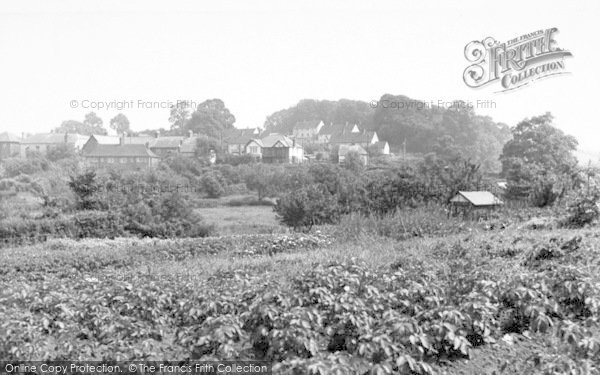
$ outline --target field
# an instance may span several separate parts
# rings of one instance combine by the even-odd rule
[[[600,235],[596,230],[537,231],[514,228],[503,230],[473,230],[441,237],[417,238],[399,241],[374,235],[343,242],[330,227],[307,234],[259,234],[173,240],[128,239],[71,241],[59,239],[28,247],[3,249],[0,258],[0,337],[0,358],[13,359],[250,359],[273,361],[277,373],[293,374],[318,373],[412,373],[467,374],[567,373],[576,368],[578,373],[598,373],[597,363],[600,359],[600,332],[597,327],[600,310]],[[213,219],[227,222],[220,208],[215,208]]]
[[[276,219],[276,216],[271,206],[237,206],[233,207],[229,206],[225,206],[221,202],[215,207],[198,208],[197,212],[202,216],[206,223],[215,225],[216,233],[225,234],[243,234],[280,232],[285,230]]]

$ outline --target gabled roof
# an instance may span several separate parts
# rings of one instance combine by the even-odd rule
[[[261,147],[265,147],[264,144],[261,139],[259,139],[253,138],[255,139],[251,139],[246,145],[246,146],[251,143],[253,142],[257,144],[257,145]]]
[[[454,202],[468,202],[476,206],[487,206],[500,205],[504,203],[491,193],[487,191],[459,191],[455,197],[454,197],[449,201]]]
[[[86,157],[144,157],[157,158],[159,157],[155,154],[144,145],[142,144],[135,144],[113,145],[99,144],[91,150],[84,152],[83,156]]]
[[[341,134],[345,132],[347,133],[351,133],[353,128],[356,126],[357,128],[359,127],[355,124],[330,124],[322,127],[320,131],[319,130],[319,135],[332,135],[330,136]]]
[[[10,133],[4,132],[5,133],[0,133],[0,143],[21,143],[22,139],[19,137],[15,135]]]
[[[342,144],[344,145],[340,145],[338,152],[338,156],[344,156],[348,153],[351,152],[355,152],[359,154],[360,155],[368,155],[368,153],[364,148],[359,145],[350,145]]]
[[[223,132],[222,137],[223,142],[230,144],[246,144],[249,140],[258,136],[259,132],[257,128],[238,129],[237,128],[233,129],[229,129]]]
[[[111,145],[119,145],[121,141],[121,136],[112,136],[92,135],[89,139],[94,138],[98,144]],[[149,136],[127,136],[127,134],[124,138],[124,144],[139,144],[144,145],[149,143],[156,138]]]
[[[316,129],[322,121],[318,120],[307,120],[309,121],[304,121],[296,123],[297,124],[293,127],[296,129]]]
[[[21,143],[26,144],[60,144],[65,143],[65,135],[66,137],[67,143],[75,144],[76,142],[88,140],[89,136],[71,133],[41,133],[32,135],[22,140]]]
[[[155,138],[149,142],[149,147],[158,149],[163,148],[171,149],[172,148],[179,148],[185,138],[186,137],[178,136],[167,136]]]
[[[332,135],[330,142],[333,143],[370,143],[374,136],[375,132],[373,131],[365,131],[361,132],[345,132],[340,134]]]
[[[294,143],[292,139],[284,135],[277,133],[271,133],[265,137],[261,138],[262,144],[263,142],[263,147],[274,147],[277,143],[281,143],[283,147],[290,147],[288,148],[294,147]]]
[[[372,145],[375,146],[379,151],[383,151],[387,144],[389,148],[389,146],[387,141],[380,141],[376,142]]]

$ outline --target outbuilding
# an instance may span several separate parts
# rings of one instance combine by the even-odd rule
[[[499,207],[504,204],[501,200],[488,191],[459,191],[454,197],[450,199],[450,214],[454,216],[459,215],[470,218],[476,218],[487,215],[490,211]]]

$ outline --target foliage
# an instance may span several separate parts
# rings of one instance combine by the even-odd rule
[[[306,228],[310,229],[313,225],[317,225],[335,223],[338,219],[339,214],[338,210],[336,197],[330,194],[325,185],[317,184],[315,185],[309,185],[293,191],[280,198],[274,208],[282,223],[294,228],[296,230]]]
[[[46,154],[46,157],[49,161],[54,162],[65,159],[71,159],[75,158],[76,152],[72,144],[60,144],[49,148]]]
[[[598,205],[600,198],[600,192],[595,189],[591,191],[584,191],[576,192],[570,199],[568,203],[568,216],[564,219],[563,224],[564,226],[572,228],[580,228],[593,223],[600,217],[600,208]]]
[[[201,181],[203,189],[207,194],[211,198],[218,198],[224,194],[224,190],[223,187],[217,178],[212,174],[208,173],[203,176]]]
[[[124,114],[120,113],[110,120],[110,125],[109,123],[110,128],[114,130],[119,134],[126,133],[130,132],[130,123],[128,119]]]
[[[95,112],[91,112],[86,114],[83,123],[75,120],[69,120],[62,122],[60,126],[53,130],[57,133],[66,133],[87,135],[91,135],[95,134],[100,135],[107,135],[107,131],[103,126],[103,122],[101,118],[97,116]]]
[[[102,205],[100,201],[96,196],[96,192],[100,189],[96,180],[96,173],[93,171],[89,171],[85,173],[71,177],[69,184],[69,186],[76,195],[78,200],[78,208],[84,210],[97,209]]]
[[[197,134],[202,134],[214,138],[219,139],[223,130],[232,129],[235,122],[235,117],[225,106],[224,102],[219,99],[210,99],[201,103],[196,107],[195,111],[191,113],[191,117],[185,123],[183,127],[183,134],[191,131]]]

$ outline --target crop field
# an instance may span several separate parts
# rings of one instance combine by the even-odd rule
[[[276,374],[352,374],[431,373],[440,374],[597,373],[600,360],[600,332],[597,325],[600,314],[600,232],[588,230],[527,231],[518,229],[482,231],[449,235],[442,238],[418,238],[398,242],[380,237],[366,237],[350,242],[340,241],[323,228],[310,234],[260,234],[173,240],[128,239],[71,241],[58,239],[34,246],[3,249],[0,258],[0,357],[13,360],[52,359],[88,360],[117,359],[156,360],[263,359],[273,363]]]
[[[241,206],[235,207],[220,205],[215,207],[200,208],[196,210],[204,219],[206,223],[215,225],[216,232],[222,234],[242,234],[267,233],[280,232],[286,229],[276,220],[276,216],[271,206]]]

